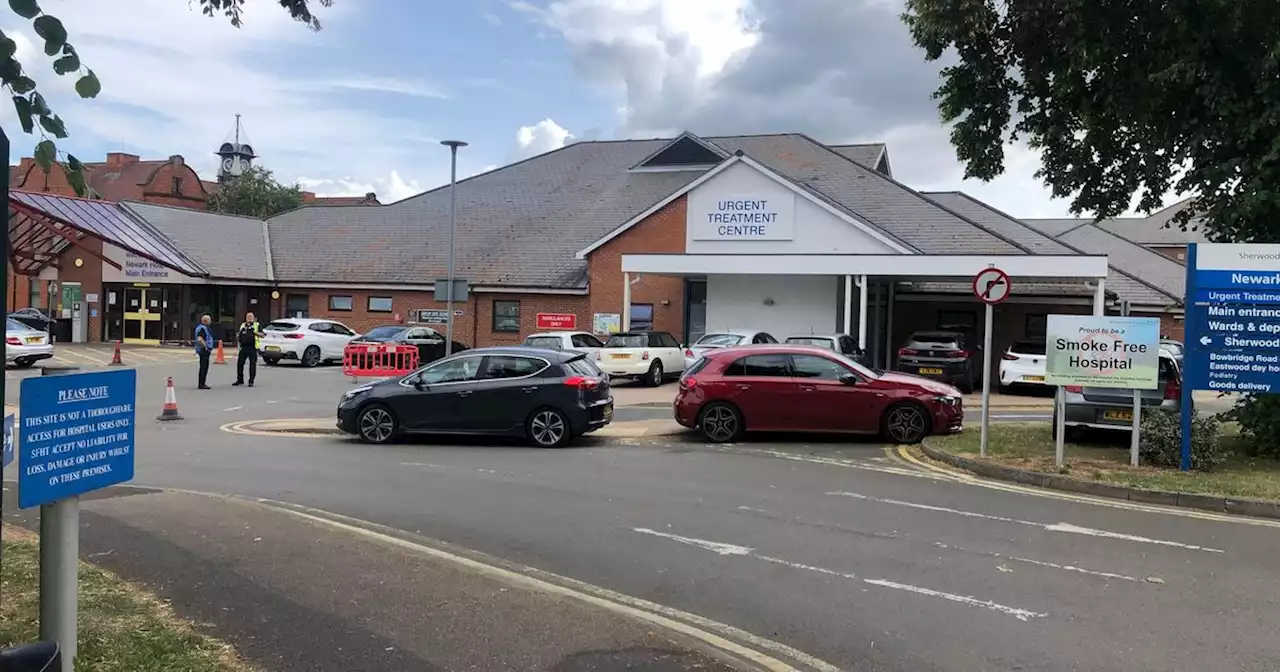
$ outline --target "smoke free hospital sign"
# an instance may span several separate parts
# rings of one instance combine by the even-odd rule
[[[1141,318],[1100,316],[1050,315],[1047,320],[1046,383],[1050,385],[1095,387],[1150,390],[1158,388],[1160,322],[1158,318]]]

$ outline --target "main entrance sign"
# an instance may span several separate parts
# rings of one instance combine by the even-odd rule
[[[1189,350],[1186,360],[1187,387],[1225,392],[1261,393],[1280,392],[1280,245],[1242,244],[1199,244],[1189,248],[1187,325],[1186,336]]]

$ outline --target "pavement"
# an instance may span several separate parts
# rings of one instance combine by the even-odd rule
[[[426,545],[482,555],[528,576],[554,575],[577,589],[653,614],[667,614],[756,654],[789,661],[777,670],[874,670],[883,672],[1240,670],[1275,672],[1280,646],[1267,615],[1280,607],[1280,526],[1273,522],[1060,493],[948,473],[904,460],[875,442],[822,437],[772,437],[721,447],[659,435],[546,450],[476,441],[418,440],[374,447],[324,434],[268,436],[220,429],[247,421],[331,417],[336,396],[351,385],[333,367],[261,369],[257,388],[231,388],[229,368],[215,367],[210,392],[194,391],[194,365],[140,367],[137,486],[191,490],[286,502],[347,523],[350,544],[371,530],[410,536]],[[354,600],[315,559],[240,557],[224,548],[228,533],[198,521],[190,539],[178,533],[196,512],[154,496],[134,496],[130,529],[164,530],[203,571],[177,576],[174,590],[186,590],[218,571],[256,581],[260,562],[269,599],[326,607],[295,616],[302,623],[345,615],[384,636],[423,627],[411,608],[374,611],[385,593]],[[236,647],[255,647],[254,637],[281,638],[302,628],[268,619],[260,628],[222,631]],[[166,375],[174,375],[184,422],[148,423],[148,408],[160,409]],[[315,654],[343,655],[327,637],[304,640]],[[415,573],[397,566],[390,584],[412,587]],[[187,599],[221,609],[220,589]],[[376,568],[390,548],[360,556]],[[480,628],[470,640],[475,648],[489,647]],[[543,665],[569,648],[539,658]],[[153,515],[151,528],[136,521]]]

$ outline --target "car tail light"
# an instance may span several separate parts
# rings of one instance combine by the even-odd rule
[[[6,337],[6,343],[10,345],[21,345],[23,344],[20,338],[16,337],[11,337]]]
[[[1063,388],[1068,392],[1078,394],[1083,392],[1083,386],[1068,385]]]
[[[966,358],[970,355],[967,351],[963,350],[957,350],[953,351],[948,351],[945,356],[949,358]]]
[[[696,378],[692,377],[685,377],[680,379],[679,383],[679,387],[683,390],[689,390],[694,388],[697,384]]]
[[[1164,399],[1169,400],[1179,399],[1181,393],[1181,385],[1179,381],[1173,380],[1169,380],[1166,384],[1164,396]]]
[[[1015,361],[1019,359],[1017,355],[1010,353],[1005,353],[1002,358],[1003,360],[1008,361]]]
[[[685,351],[685,357],[690,358],[694,358],[695,356],[694,352],[690,349],[687,348]]]
[[[642,354],[642,360],[646,360],[646,361],[650,359],[650,355],[649,351],[645,350]]]
[[[301,339],[305,336],[301,333],[286,333],[281,336],[287,339]]]
[[[595,378],[584,376],[570,376],[563,381],[564,385],[582,390],[595,390],[599,385],[599,380]]]
[[[911,356],[919,354],[917,350],[903,347],[898,350],[898,356]]]

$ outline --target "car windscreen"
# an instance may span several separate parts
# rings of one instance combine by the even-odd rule
[[[541,348],[554,350],[558,350],[562,349],[562,339],[557,336],[539,336],[537,337],[529,337],[525,340],[524,345],[531,347]]]
[[[708,334],[699,339],[695,344],[695,347],[700,346],[708,346],[727,347],[737,345],[742,342],[746,337],[736,334],[721,333],[719,334]]]
[[[285,332],[297,330],[299,328],[298,324],[289,322],[277,321],[270,323],[263,328],[263,331],[268,331]]]
[[[387,340],[395,337],[403,331],[404,327],[392,326],[384,326],[375,328],[366,333],[363,338],[370,340]]]
[[[860,375],[869,380],[874,380],[880,378],[881,371],[870,368],[844,354],[837,351],[833,351],[830,356],[834,356],[849,367],[853,369]]]
[[[1046,343],[1042,341],[1017,341],[1009,349],[1010,353],[1029,355],[1037,355],[1041,356],[1046,355]]]
[[[609,337],[604,347],[609,348],[643,348],[648,346],[648,336],[645,334],[616,334]]]
[[[833,339],[824,337],[788,337],[785,342],[789,344],[812,346],[831,350],[835,350],[835,345]]]

